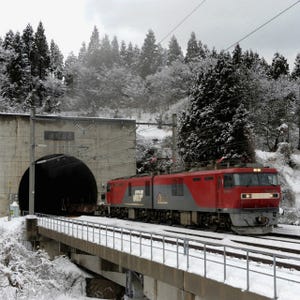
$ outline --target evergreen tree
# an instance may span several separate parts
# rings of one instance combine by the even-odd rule
[[[119,54],[120,58],[120,62],[121,66],[125,66],[127,65],[126,61],[126,57],[127,53],[126,44],[124,40],[121,41],[121,42]]]
[[[4,39],[2,45],[5,50],[11,50],[13,49],[14,39],[14,34],[12,30],[8,30],[10,31],[6,34]]]
[[[167,65],[167,50],[163,48],[161,44],[158,44],[157,49],[157,71],[158,71],[163,67]]]
[[[200,54],[198,42],[197,42],[195,33],[193,32],[192,32],[189,40],[187,45],[187,49],[185,58],[185,62],[188,63],[189,63],[198,59],[199,59],[199,54]]]
[[[151,30],[149,30],[144,41],[141,51],[139,61],[139,71],[140,75],[142,78],[146,78],[146,76],[153,74],[157,71],[159,63],[159,58],[158,47],[156,43],[154,32]]]
[[[0,44],[0,107],[1,111],[5,111],[9,109],[10,107],[10,103],[8,98],[5,92],[4,88],[10,86],[10,81],[8,77],[7,70],[7,66],[12,59],[14,55],[14,53],[10,50],[5,50]],[[3,45],[3,40],[2,43]]]
[[[234,52],[233,50],[232,58],[233,64],[238,65],[240,65],[242,62],[242,50],[238,43],[235,47]]]
[[[54,77],[60,80],[62,80],[63,76],[63,56],[58,47],[53,40],[51,40],[50,49],[50,70]]]
[[[179,45],[177,40],[175,36],[172,36],[170,42],[169,41],[169,46],[167,54],[167,64],[170,65],[175,61],[178,60],[182,61],[183,59],[183,54],[180,46]]]
[[[208,57],[209,55],[209,50],[207,46],[208,45],[203,45],[201,41],[198,42],[199,52],[199,58],[204,59]]]
[[[277,79],[281,76],[284,75],[288,75],[289,73],[289,66],[285,57],[277,52],[274,55],[270,69],[270,74],[272,78],[276,80]]]
[[[85,63],[86,61],[87,51],[86,44],[87,43],[83,42],[79,51],[78,58],[78,59],[81,63]]]
[[[292,78],[296,79],[300,79],[300,53],[298,53],[295,60],[295,65],[291,75],[292,75]]]
[[[239,72],[235,68],[229,55],[225,54],[221,54],[215,66],[211,66],[208,70],[200,75],[197,84],[191,94],[191,103],[187,113],[182,115],[178,143],[179,149],[184,161],[188,163],[199,162],[206,164],[212,160],[216,160],[222,157],[229,159],[235,159],[249,161],[254,161],[254,153],[251,144],[251,128],[248,113],[244,105],[245,97],[244,87],[241,81]]]
[[[91,36],[90,41],[88,45],[87,53],[86,58],[86,62],[88,67],[93,67],[97,69],[100,69],[100,56],[101,58],[100,51],[100,42],[99,33],[97,27],[95,26]]]
[[[77,58],[72,51],[68,56],[65,61],[65,82],[68,88],[68,91],[75,89],[78,77],[78,73],[76,72],[77,68],[76,67],[78,63],[78,59]]]
[[[34,76],[38,76],[39,79],[44,80],[48,74],[50,65],[50,54],[48,45],[44,31],[43,25],[41,21],[38,26],[37,30],[34,36],[34,58],[32,66],[33,74]]]
[[[8,49],[13,52],[14,55],[10,57],[9,61],[6,65],[6,73],[9,80],[2,87],[2,92],[8,99],[12,101],[13,106],[22,104],[27,96],[28,91],[30,86],[30,78],[31,76],[30,71],[30,67],[27,55],[24,50],[24,44],[19,32],[14,35],[10,32],[5,40],[5,43]],[[13,40],[9,39],[13,36]]]
[[[29,60],[31,69],[32,69],[32,65],[34,64],[34,55],[35,57],[34,48],[34,32],[32,27],[29,23],[24,30],[23,33],[22,38],[24,45],[24,50]],[[33,74],[33,70],[31,70],[31,74]]]
[[[116,36],[115,35],[111,43],[111,49],[112,63],[115,64],[119,65],[120,63],[120,52],[118,40]]]
[[[108,35],[105,35],[103,39],[101,40],[100,51],[100,61],[101,65],[103,65],[108,68],[112,68],[111,67],[113,63],[112,51],[112,47]]]

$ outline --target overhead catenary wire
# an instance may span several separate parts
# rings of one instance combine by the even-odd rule
[[[227,51],[238,44],[246,39],[273,21],[286,12],[295,6],[300,3],[300,0],[298,0],[283,10],[278,13],[273,17],[262,24],[247,34],[236,42],[232,44],[224,50],[225,52]]]
[[[178,28],[192,15],[207,1],[205,0],[202,1],[187,15],[171,30],[159,41],[159,45],[161,43],[168,37]]]

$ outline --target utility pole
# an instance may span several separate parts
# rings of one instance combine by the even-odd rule
[[[298,87],[298,100],[297,98],[298,102],[297,100],[298,104],[297,107],[298,123],[298,128],[299,132],[298,139],[298,145],[297,149],[300,150],[300,82],[298,81],[299,86]]]
[[[31,107],[30,118],[30,158],[29,179],[29,213],[30,215],[34,215],[35,192],[35,108],[34,103]]]
[[[172,156],[173,166],[175,165],[176,159],[176,151],[177,147],[176,142],[177,138],[176,140],[176,134],[177,120],[177,116],[178,115],[174,114],[172,116]]]

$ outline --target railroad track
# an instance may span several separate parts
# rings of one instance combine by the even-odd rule
[[[300,261],[295,261],[300,259],[300,249],[299,236],[294,237],[292,234],[284,234],[276,233],[266,236],[251,237],[247,236],[240,236],[235,234],[221,233],[174,227],[163,225],[154,225],[157,227],[161,227],[161,231],[156,229],[152,237],[149,236],[153,230],[152,228],[153,224],[144,224],[143,229],[148,228],[149,232],[148,234],[135,233],[133,229],[137,227],[137,222],[126,221],[122,220],[125,224],[130,225],[128,230],[133,230],[131,236],[147,240],[151,238],[152,241],[166,243],[174,245],[176,244],[181,247],[185,247],[184,241],[185,239],[190,240],[188,247],[195,250],[204,251],[211,253],[224,255],[224,245],[227,257],[242,259],[249,259],[250,261],[260,263],[272,265],[273,263],[273,259],[272,255],[281,255],[279,254],[291,255],[291,260],[277,260],[276,265],[280,267],[292,269],[300,271]],[[109,229],[116,234],[127,234],[126,231],[119,229],[116,225],[113,229]],[[166,234],[171,236],[164,239],[159,237],[159,234]],[[266,251],[265,255],[257,254],[262,251]],[[241,251],[234,250],[232,247],[236,248],[240,247]],[[250,249],[249,253],[242,249]]]

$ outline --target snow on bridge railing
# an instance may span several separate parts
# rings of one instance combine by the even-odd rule
[[[289,283],[289,290],[292,294],[295,289],[300,291],[300,272],[296,270],[280,267],[277,265],[282,264],[300,266],[300,258],[296,255],[287,255],[244,247],[234,245],[234,243],[225,245],[226,241],[214,242],[202,241],[198,239],[184,238],[169,234],[161,234],[123,227],[119,227],[99,222],[93,222],[73,219],[57,216],[41,214],[36,214],[38,218],[38,226],[42,227],[74,237],[88,242],[107,247],[141,257],[192,273],[228,284],[245,290],[254,292],[277,299],[287,295],[286,284]]]

